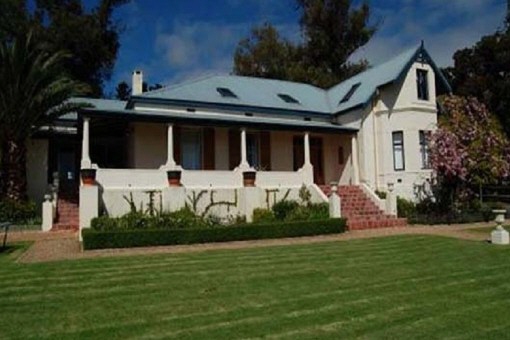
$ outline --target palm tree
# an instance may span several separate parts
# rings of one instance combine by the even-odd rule
[[[4,196],[8,199],[18,201],[26,200],[26,143],[29,137],[42,126],[50,123],[57,117],[76,110],[82,105],[66,101],[72,96],[83,94],[87,91],[87,87],[69,78],[62,69],[62,61],[69,57],[65,52],[52,53],[42,44],[34,39],[32,32],[18,37],[10,41],[4,41],[0,43],[0,135],[2,176]]]

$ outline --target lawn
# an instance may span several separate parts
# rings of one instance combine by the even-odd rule
[[[430,236],[400,236],[385,238],[305,245],[170,255],[107,258],[42,264],[18,264],[12,261],[16,254],[0,254],[0,338],[183,338],[206,339],[249,338],[268,336],[275,338],[337,338],[352,337],[377,338],[509,338],[510,324],[510,248],[493,246],[489,244]]]

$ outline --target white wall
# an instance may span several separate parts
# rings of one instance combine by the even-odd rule
[[[26,161],[27,169],[27,194],[30,199],[36,202],[38,208],[40,208],[44,198],[48,185],[48,156],[49,144],[47,139],[30,139],[27,143],[27,157]]]
[[[361,127],[358,133],[359,146],[360,180],[365,183],[373,190],[386,190],[388,181],[395,183],[395,190],[396,194],[409,199],[415,199],[415,187],[424,183],[431,175],[431,170],[422,169],[421,156],[419,142],[419,130],[432,131],[437,128],[437,117],[435,83],[435,78],[432,68],[427,64],[415,63],[404,78],[396,83],[381,89],[378,98],[373,107],[368,107],[362,115]],[[392,135],[393,131],[403,131],[404,137],[404,147],[405,171],[395,171],[393,163],[393,152]],[[429,101],[417,100],[416,73],[417,68],[427,69],[428,73]]]

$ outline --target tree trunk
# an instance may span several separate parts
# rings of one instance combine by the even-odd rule
[[[8,138],[3,145],[2,149],[3,183],[3,189],[4,197],[11,200],[18,201],[22,201],[26,199],[27,180],[26,175],[26,146],[25,141],[15,140],[17,139]]]

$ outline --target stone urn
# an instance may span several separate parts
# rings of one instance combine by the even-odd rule
[[[83,185],[95,185],[96,183],[96,169],[81,169],[80,172],[80,174]]]
[[[177,187],[181,186],[181,176],[182,172],[179,170],[171,170],[167,171],[167,178],[169,186],[173,187]]]
[[[256,171],[244,171],[243,174],[243,185],[246,187],[254,187],[255,185],[256,175]]]
[[[502,225],[504,223],[505,219],[506,210],[502,209],[499,209],[491,211],[495,214],[495,221],[497,225],[496,229],[491,233],[491,242],[494,244],[504,245],[508,245],[510,243],[508,231],[505,230]]]

